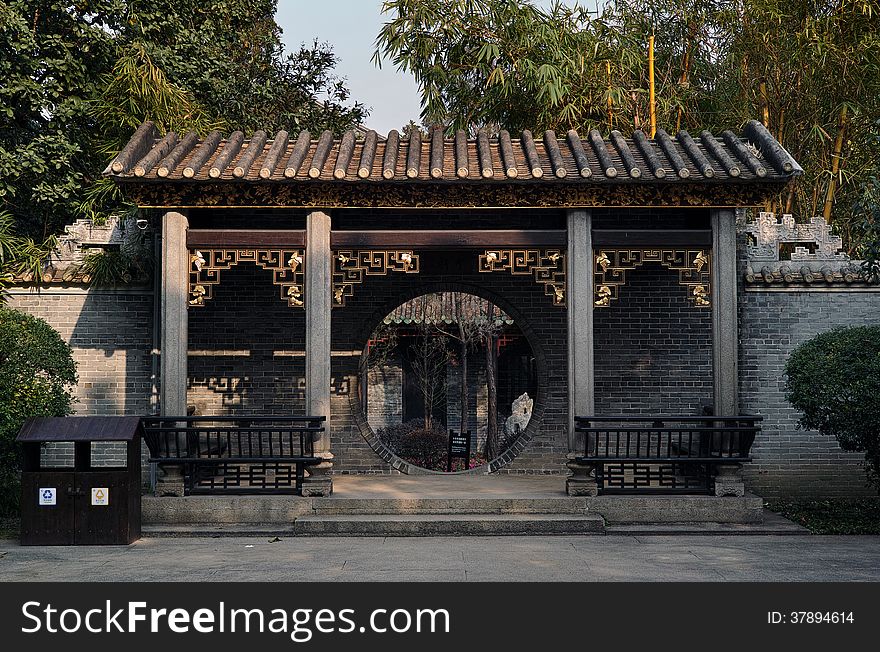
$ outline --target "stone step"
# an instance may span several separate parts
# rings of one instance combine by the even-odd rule
[[[425,497],[306,498],[294,496],[208,496],[160,497],[144,496],[143,501],[143,518],[145,524],[202,523],[270,523],[289,524],[301,516],[379,514],[396,515],[419,514],[560,514],[581,515],[589,512],[586,499],[563,496],[534,498],[520,497],[457,497],[453,498]]]
[[[594,515],[543,514],[526,515],[518,514],[503,515],[483,514],[439,514],[393,515],[364,514],[360,515],[318,515],[298,518],[294,524],[295,533],[300,536],[476,536],[499,535],[600,534],[604,531],[604,519]]]
[[[195,524],[272,524],[285,528],[301,517],[380,515],[418,516],[517,515],[601,516],[610,524],[707,523],[761,523],[763,519],[763,500],[756,496],[718,498],[704,495],[636,495],[584,497],[536,497],[514,496],[476,497],[422,497],[410,496],[379,496],[310,498],[291,496],[229,496],[143,497],[143,523],[149,525]]]
[[[260,524],[204,524],[200,523],[168,525],[164,524],[144,525],[142,533],[144,537],[260,537],[323,536],[357,536],[374,537],[397,536],[458,536],[603,534],[605,521],[599,516],[556,514],[510,515],[486,514],[412,514],[408,515],[360,514],[356,515],[320,515],[297,517],[292,524],[282,525]]]
[[[194,523],[182,523],[178,524],[155,524],[142,526],[142,537],[147,538],[210,538],[233,537],[254,537],[271,539],[275,537],[288,538],[295,536],[292,523],[284,524],[216,524]]]
[[[414,498],[333,498],[314,501],[312,505],[315,515],[395,514],[399,515],[418,514],[483,514],[584,514],[587,510],[587,502],[583,499],[562,496],[557,498],[478,498],[444,498],[436,497]]]

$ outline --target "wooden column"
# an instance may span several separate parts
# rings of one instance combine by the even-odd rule
[[[738,349],[738,316],[736,260],[736,218],[734,209],[711,209],[712,235],[712,319],[714,408],[716,416],[735,416],[738,412],[738,375],[737,371]]]
[[[305,265],[304,271],[306,331],[305,336],[306,360],[306,414],[326,417],[325,432],[315,440],[315,454],[326,461],[310,469],[311,474],[304,487],[302,494],[312,496],[326,496],[332,492],[332,484],[329,473],[333,459],[330,442],[331,349],[332,265],[332,254],[330,246],[331,219],[327,213],[317,211],[307,214]]]
[[[567,480],[567,490],[570,495],[596,495],[595,479],[589,476],[590,469],[573,463],[573,458],[584,453],[583,436],[577,436],[574,429],[574,417],[594,414],[594,391],[593,292],[591,214],[588,210],[569,210],[567,216],[568,241],[567,272],[567,309],[569,412],[568,426],[569,466],[573,473]]]
[[[186,416],[188,327],[187,313],[190,255],[186,242],[188,223],[187,215],[170,210],[162,216],[161,305],[161,415],[166,416]]]

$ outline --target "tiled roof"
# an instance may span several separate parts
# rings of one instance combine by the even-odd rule
[[[336,139],[328,130],[315,139],[305,130],[295,137],[282,130],[270,138],[265,131],[256,131],[248,140],[240,130],[224,138],[216,130],[201,140],[194,132],[181,136],[171,132],[160,138],[152,122],[144,123],[104,173],[121,181],[236,182],[299,184],[316,180],[344,184],[391,181],[436,184],[470,182],[494,184],[529,181],[579,183],[712,183],[741,181],[780,184],[803,171],[760,122],[749,121],[741,138],[729,130],[715,136],[706,131],[693,136],[682,130],[674,137],[659,129],[654,140],[637,130],[628,138],[613,130],[607,140],[593,129],[583,137],[571,130],[561,139],[551,130],[535,136],[526,130],[516,137],[503,130],[491,138],[484,132],[469,140],[463,131],[448,139],[438,130],[424,138],[417,132],[405,139],[393,130],[384,141],[372,130],[361,140],[353,130]]]
[[[467,321],[485,321],[489,314],[489,303],[486,299],[466,293],[456,292],[440,292],[420,296],[409,300],[395,308],[384,320],[384,324],[418,324],[422,323],[449,324],[457,323],[462,316]],[[514,323],[512,319],[500,308],[495,305],[492,311],[492,318],[497,325]]]

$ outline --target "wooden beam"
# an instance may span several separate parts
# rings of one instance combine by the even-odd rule
[[[710,246],[712,242],[712,230],[644,230],[633,229],[629,230],[592,230],[592,243],[594,247],[605,247],[652,246],[656,245],[669,246]]]
[[[197,247],[228,247],[251,246],[278,247],[303,247],[305,243],[305,230],[225,230],[191,229],[187,233],[187,247],[191,249]]]
[[[565,247],[567,242],[566,231],[562,230],[460,230],[442,231],[373,230],[369,231],[332,231],[331,236],[331,244],[332,248],[396,248],[429,249],[508,247]]]

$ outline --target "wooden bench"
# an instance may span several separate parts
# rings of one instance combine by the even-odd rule
[[[178,466],[182,469],[185,495],[210,494],[301,494],[306,469],[321,462],[321,458],[314,455],[313,441],[325,428],[325,417],[306,416],[266,417],[236,417],[214,416],[179,417],[144,417],[145,441],[150,452],[149,462],[159,467]]]
[[[584,454],[575,458],[576,463],[594,468],[599,493],[712,493],[715,474],[719,466],[741,464],[751,460],[750,449],[760,428],[761,417],[749,416],[716,417],[640,416],[575,416],[575,431],[583,436]]]

